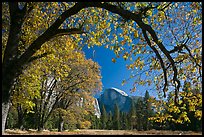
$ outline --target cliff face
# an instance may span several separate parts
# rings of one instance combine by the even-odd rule
[[[99,104],[97,99],[95,98],[94,102],[95,114],[97,117],[98,118],[100,118],[101,113],[100,110]]]
[[[102,95],[101,94],[99,98],[98,99],[99,106],[101,111],[102,110],[102,106],[104,105],[106,109],[106,110],[109,114],[110,110],[113,115],[114,112],[114,108],[115,104],[117,104],[119,108],[120,111],[125,112],[129,112],[129,111],[131,107],[131,101],[132,101],[131,97],[130,97],[123,91],[116,88],[108,88],[110,89],[106,89]]]

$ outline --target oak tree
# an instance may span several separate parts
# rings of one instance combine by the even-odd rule
[[[136,78],[133,90],[135,92],[137,85],[156,84],[156,89],[163,93],[164,97],[170,88],[174,88],[175,96],[174,101],[178,103],[178,96],[183,80],[189,79],[197,88],[201,88],[201,79],[202,75],[201,70],[202,66],[201,61],[201,37],[202,31],[201,27],[202,21],[202,10],[200,2],[93,2],[41,2],[4,2],[2,9],[2,98],[2,131],[4,131],[5,123],[9,107],[11,92],[16,79],[22,72],[25,66],[29,65],[29,63],[36,59],[48,55],[47,51],[37,56],[34,54],[41,48],[43,44],[56,37],[64,35],[77,34],[86,34],[84,35],[72,35],[71,37],[79,43],[88,44],[88,46],[104,46],[111,49],[116,53],[116,58],[121,56],[126,60],[130,60],[134,62],[126,67],[133,70],[133,74],[129,78]],[[147,75],[147,80],[141,76]],[[117,59],[112,59],[114,63]]]

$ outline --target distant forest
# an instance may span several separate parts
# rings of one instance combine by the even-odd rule
[[[76,116],[72,118],[67,118],[67,122],[63,123],[63,127],[59,124],[61,124],[57,115],[58,113],[52,114],[46,123],[44,129],[52,130],[56,130],[60,131],[70,129],[68,130],[81,129],[94,129],[123,130],[149,130],[153,129],[162,130],[187,130],[202,131],[202,121],[195,118],[193,113],[189,111],[188,116],[191,122],[189,123],[177,123],[177,124],[173,122],[168,120],[163,122],[154,120],[153,122],[150,117],[156,117],[156,113],[154,109],[155,109],[150,100],[149,92],[147,90],[144,97],[139,97],[136,101],[132,101],[131,108],[129,113],[119,111],[118,105],[115,104],[113,115],[111,112],[107,113],[104,106],[102,106],[101,114],[100,118],[96,118],[98,117],[92,113],[85,115],[83,120],[79,120],[83,118],[76,118]],[[10,129],[15,128],[29,129],[30,128],[37,129],[38,124],[35,114],[31,113],[27,114],[24,114],[24,120],[23,127],[19,127],[19,115],[17,111],[13,108],[10,112],[8,118],[6,126]],[[168,110],[163,109],[163,113],[165,114],[169,113]],[[173,113],[175,118],[179,116],[179,114]],[[170,100],[170,97],[167,102],[167,104]],[[70,117],[73,115],[69,115]]]

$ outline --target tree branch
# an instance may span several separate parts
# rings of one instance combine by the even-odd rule
[[[150,41],[145,30],[142,30],[143,34],[144,37],[150,47],[155,53],[160,62],[161,66],[163,70],[164,78],[165,81],[163,90],[164,96],[165,97],[166,97],[166,93],[168,84],[167,79],[167,75],[166,70],[168,69],[166,69],[162,58],[157,50],[154,46],[152,46]]]
[[[9,2],[9,9],[11,20],[13,20],[13,16],[20,11],[19,7],[18,6],[18,2]]]
[[[184,44],[182,44],[178,46],[173,47],[175,48],[169,51],[170,55],[172,53],[178,52],[176,51],[180,52],[184,46]]]
[[[54,37],[66,35],[76,34],[80,34],[87,33],[85,32],[80,28],[72,28],[70,29],[57,29],[53,35],[50,39],[54,38]]]
[[[94,7],[103,8],[113,13],[119,14],[122,18],[129,20],[133,20],[138,24],[140,28],[150,33],[151,37],[152,37],[154,42],[158,45],[161,51],[163,52],[170,62],[173,69],[174,73],[173,81],[176,82],[176,88],[175,92],[176,96],[177,96],[180,86],[180,82],[177,77],[177,69],[175,65],[175,63],[169,52],[162,43],[163,42],[160,42],[155,32],[152,28],[152,27],[148,25],[143,22],[141,17],[140,14],[136,14],[118,7],[119,6],[112,5],[108,3],[94,2],[81,2],[76,4],[72,7],[60,15],[60,16],[45,32],[34,41],[20,58],[19,61],[20,66],[24,65],[36,51],[40,49],[42,44],[44,43],[54,36],[57,33],[54,31],[58,31],[59,26],[63,23],[65,19],[72,16],[73,15],[77,14],[81,9],[90,7]]]
[[[196,65],[200,67],[201,68],[203,67],[199,64],[198,64],[196,60],[191,53],[190,49],[188,48],[186,44],[183,44],[183,45],[188,52],[191,58],[192,58]]]
[[[25,14],[24,19],[25,20],[29,14],[34,8],[34,3],[32,2],[26,2],[26,3],[22,10],[24,14]]]
[[[31,62],[37,59],[39,59],[43,57],[45,57],[53,52],[47,52],[36,56],[31,57],[28,62]]]
[[[60,34],[58,29],[61,24],[63,23],[66,18],[70,17],[75,14],[76,14],[82,9],[85,7],[84,5],[80,3],[79,5],[78,3],[60,15],[56,21],[40,36],[31,44],[28,48],[20,57],[18,63],[19,66],[22,66],[28,62],[33,54],[38,50],[41,48],[42,44],[43,44],[48,41],[53,37]],[[76,31],[75,29],[72,33],[71,31],[68,33],[72,34],[76,33]],[[79,32],[78,30],[77,34]],[[58,33],[55,32],[57,31]],[[62,31],[61,29],[60,31]]]
[[[111,12],[118,14],[122,17],[126,19],[130,19],[135,21],[139,26],[142,30],[148,31],[153,39],[153,40],[159,47],[162,52],[163,52],[170,62],[174,72],[173,81],[174,81],[176,85],[175,94],[175,103],[177,102],[178,94],[180,86],[180,82],[177,77],[178,74],[177,69],[175,65],[175,63],[169,52],[162,43],[163,42],[160,42],[155,32],[150,25],[144,23],[142,20],[141,16],[138,14],[133,13],[127,10],[122,9],[114,5],[109,4],[107,3],[103,3],[103,4],[99,2],[93,3],[91,3],[87,2],[82,4],[89,6],[90,7],[98,7],[103,8],[110,11]]]

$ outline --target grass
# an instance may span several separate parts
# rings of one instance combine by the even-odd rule
[[[180,131],[162,130],[152,130],[146,131],[128,130],[104,130],[86,129],[80,129],[71,131],[67,131],[59,132],[46,130],[42,131],[39,131],[31,129],[27,131],[17,130],[6,129],[5,134],[6,135],[41,135],[202,135],[202,132],[186,131]]]

